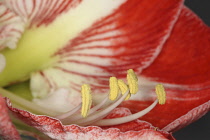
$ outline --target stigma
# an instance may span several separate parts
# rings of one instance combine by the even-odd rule
[[[76,124],[82,126],[94,125],[99,126],[109,126],[121,124],[129,122],[137,119],[143,116],[152,110],[157,104],[161,104],[161,105],[165,104],[166,100],[166,94],[163,85],[160,84],[156,85],[155,90],[157,97],[155,101],[153,103],[143,110],[131,115],[123,117],[110,119],[104,119],[107,115],[125,100],[129,100],[129,99],[133,94],[137,94],[139,90],[138,87],[138,79],[135,73],[131,68],[127,72],[127,83],[122,80],[115,77],[110,77],[109,82],[109,88],[110,86],[109,94],[98,104],[94,106],[92,104],[92,96],[91,87],[87,84],[82,85],[81,89],[82,103],[77,106],[71,110],[67,112],[57,116],[54,117],[58,119],[62,122],[62,123],[67,125],[72,124]]]

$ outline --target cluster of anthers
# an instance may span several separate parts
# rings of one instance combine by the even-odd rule
[[[115,77],[111,77],[109,81],[110,91],[109,96],[108,96],[98,104],[94,106],[92,106],[92,99],[90,86],[86,84],[82,85],[81,91],[82,95],[82,103],[70,111],[61,115],[55,117],[58,118],[64,124],[76,124],[82,126],[92,125],[103,126],[107,126],[116,125],[132,121],[139,118],[144,115],[146,114],[154,108],[158,103],[159,101],[159,104],[165,104],[166,98],[166,96],[164,88],[161,84],[156,85],[156,89],[157,99],[149,106],[143,110],[134,114],[127,116],[118,118],[108,119],[102,119],[105,117],[115,108],[121,103],[125,100],[129,99],[130,98],[132,94],[136,94],[138,91],[138,80],[136,75],[132,69],[129,69],[127,75],[127,80],[128,84],[126,84],[123,80],[119,80]],[[107,105],[106,103],[111,100],[112,101],[111,103]]]

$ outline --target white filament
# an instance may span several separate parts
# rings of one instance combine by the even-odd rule
[[[143,110],[134,114],[127,116],[119,118],[109,119],[103,119],[93,124],[93,125],[100,126],[107,126],[116,125],[132,121],[139,118],[143,116],[149,112],[157,105],[158,101],[159,100],[155,100],[150,106]]]
[[[6,61],[5,57],[1,54],[0,55],[0,72],[2,72],[6,65]]]
[[[78,113],[73,115],[71,114],[72,115],[63,114],[63,116],[65,115],[67,117],[63,118],[65,117],[61,117],[60,116],[56,117],[56,118],[60,119],[63,123],[76,121],[81,119],[84,117],[80,116],[82,115]],[[108,101],[108,97],[107,97],[99,104],[98,104],[89,110],[88,116],[89,115],[93,113],[99,109]]]
[[[126,98],[129,92],[129,89],[126,93],[115,102],[106,108],[100,111],[98,111],[95,113],[94,113],[83,119],[80,119],[80,120],[73,122],[76,124],[82,125],[84,126],[89,124],[93,122],[93,121],[97,121],[104,118],[106,116],[115,108]]]
[[[59,120],[65,119],[69,117],[81,109],[82,104],[80,103],[78,106],[71,110],[66,113],[56,116],[54,117],[59,119],[61,119]]]

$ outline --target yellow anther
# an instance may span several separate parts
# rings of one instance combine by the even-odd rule
[[[128,87],[123,80],[119,79],[118,81],[118,85],[123,95],[124,94],[125,94],[128,89]]]
[[[116,77],[110,77],[109,83],[110,89],[109,99],[111,100],[115,100],[117,98],[119,91],[119,89],[117,79]]]
[[[88,110],[89,112],[92,102],[92,98],[91,93],[90,86],[86,84],[82,85],[81,91],[82,95],[82,105],[81,114],[84,118],[85,117],[88,115]]]
[[[126,92],[127,92],[129,88],[128,87],[123,80],[119,79],[121,80],[118,80],[118,85],[122,93],[123,96]],[[131,95],[129,92],[127,96],[125,99],[126,100],[128,100],[131,96]]]
[[[159,104],[163,105],[161,104],[165,104],[166,100],[166,94],[164,88],[162,84],[157,84],[156,87],[156,92],[159,103]]]
[[[130,69],[126,72],[129,73],[127,75],[127,79],[130,91],[131,94],[136,94],[138,90],[138,79],[136,75],[132,69]]]

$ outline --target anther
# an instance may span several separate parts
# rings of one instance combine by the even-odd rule
[[[165,90],[162,84],[157,84],[156,87],[156,92],[159,103],[159,104],[163,105],[161,104],[165,104],[166,100],[166,95]]]
[[[109,83],[110,89],[109,99],[113,101],[118,97],[119,89],[117,79],[116,77],[110,77]]]
[[[122,95],[123,95],[127,92],[128,88],[128,87],[123,80],[119,79],[118,81],[118,85],[121,91]],[[131,96],[131,95],[129,92],[125,100],[128,100]]]
[[[82,95],[82,104],[81,115],[84,117],[86,117],[88,113],[88,112],[90,109],[92,103],[92,99],[91,94],[90,86],[86,84],[82,85],[81,91]]]
[[[127,75],[127,79],[130,91],[131,94],[136,94],[138,90],[138,80],[136,75],[132,69],[130,69],[126,72],[129,73]]]

